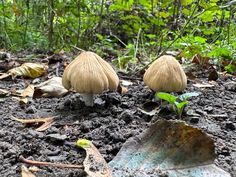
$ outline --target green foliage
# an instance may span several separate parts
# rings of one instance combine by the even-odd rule
[[[184,108],[188,103],[187,100],[192,97],[197,96],[200,94],[196,92],[194,92],[184,93],[184,94],[177,96],[172,95],[168,93],[162,92],[157,92],[156,94],[156,98],[158,98],[166,101],[173,106],[174,109],[176,113],[179,117],[180,118],[182,117],[182,113]]]
[[[232,74],[236,74],[236,66],[232,64],[229,64],[224,67],[224,68],[228,73]]]
[[[234,60],[236,51],[236,34],[234,29],[236,28],[235,15],[234,11],[231,5],[227,5],[228,1],[210,0],[206,1],[200,0],[161,1],[153,0],[124,0],[108,1],[86,0],[75,0],[67,1],[61,0],[55,1],[51,0],[43,1],[35,0],[29,1],[19,0],[15,1],[9,0],[0,2],[0,48],[15,50],[24,48],[61,49],[61,48],[69,50],[75,46],[87,50],[93,50],[103,55],[107,54],[107,51],[111,51],[117,59],[113,62],[121,69],[128,69],[131,64],[147,63],[146,59],[152,60],[151,56],[156,56],[166,50],[181,50],[181,57],[190,58],[196,54],[204,56],[209,56],[218,63],[223,59]],[[232,66],[230,65],[224,69],[231,72]]]

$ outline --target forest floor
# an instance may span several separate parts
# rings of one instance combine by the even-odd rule
[[[108,162],[116,155],[124,143],[128,138],[139,134],[156,121],[160,119],[179,119],[171,112],[161,110],[158,114],[151,116],[140,111],[144,103],[154,99],[154,93],[147,88],[143,83],[141,77],[133,75],[132,77],[124,74],[119,74],[120,79],[129,80],[133,84],[128,86],[128,92],[122,95],[116,92],[109,92],[96,96],[94,108],[85,107],[79,94],[71,93],[62,98],[39,98],[30,100],[28,104],[20,105],[18,100],[11,96],[0,97],[0,177],[15,177],[20,176],[20,168],[22,164],[19,160],[20,155],[32,160],[65,163],[82,164],[85,156],[85,151],[72,146],[78,138],[85,138],[91,140]],[[236,78],[233,76],[221,74],[213,87],[207,88],[200,88],[193,86],[196,80],[188,80],[188,85],[185,92],[189,92],[196,91],[202,93],[198,96],[190,100],[182,119],[189,124],[199,128],[212,137],[215,142],[217,158],[215,164],[236,177]],[[35,127],[25,126],[23,124],[12,119],[12,117],[19,118],[32,118],[55,117],[55,123],[49,128],[42,132],[35,131]],[[83,170],[79,169],[72,169],[48,167],[39,167],[40,169],[35,176],[55,176],[60,177],[71,176],[84,176]],[[24,89],[28,83],[32,83],[32,79],[15,78],[15,79],[8,78],[0,81],[0,88],[8,90],[15,89]],[[207,82],[207,75],[200,70],[195,73],[198,80]],[[55,68],[49,65],[49,70],[51,75],[55,74]],[[38,83],[45,81],[47,77],[42,77],[37,80]],[[59,73],[62,74],[63,67]]]

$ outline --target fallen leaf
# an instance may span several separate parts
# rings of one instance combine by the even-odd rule
[[[0,89],[0,97],[4,97],[8,95],[9,93],[10,95],[10,91],[4,89]]]
[[[17,76],[21,76],[33,78],[36,78],[44,74],[46,70],[46,66],[38,63],[25,63],[20,66],[9,70],[8,71],[8,72],[3,74],[3,75],[0,76],[0,79],[3,79],[10,76],[16,77]]]
[[[215,85],[204,83],[197,83],[195,84],[192,85],[199,88],[210,88],[215,86]]]
[[[43,131],[49,128],[53,125],[54,121],[54,118],[52,117],[44,118],[28,119],[24,119],[14,118],[13,116],[13,120],[15,120],[24,124],[42,124],[41,126],[36,129],[36,131]]]
[[[127,88],[122,86],[119,84],[117,88],[117,92],[121,94],[124,94],[128,92],[128,89]]]
[[[22,92],[20,96],[23,97],[33,97],[34,89],[34,85],[28,85],[28,87]]]
[[[39,127],[35,130],[37,131],[42,131],[46,130],[51,127],[54,123],[54,122],[53,118],[52,120],[49,120],[45,122]]]
[[[28,98],[21,98],[20,97],[19,102],[21,105],[29,103],[28,102]]]
[[[44,97],[61,97],[68,93],[68,90],[63,87],[62,82],[62,78],[60,77],[54,77],[36,86],[34,91],[33,98]]]
[[[36,177],[26,166],[22,165],[21,168],[21,177]]]
[[[208,77],[208,81],[216,81],[218,78],[218,74],[214,66],[210,66],[208,69],[208,74],[209,72]]]
[[[3,73],[2,75],[1,73],[0,80],[8,77],[12,75],[8,73]]]
[[[204,57],[199,54],[195,54],[197,55],[194,55],[192,59],[192,63],[195,63],[200,65],[202,66],[206,65],[204,66],[209,66],[209,62],[210,58],[208,57]]]
[[[90,176],[93,177],[112,177],[112,175],[107,163],[105,160],[94,145],[88,140],[84,139],[79,139],[76,143],[77,146],[84,149],[86,151],[86,155],[85,159],[83,163],[85,172]]]
[[[182,176],[191,177],[230,177],[229,173],[224,171],[215,165],[214,162],[216,156],[214,152],[215,149],[213,140],[206,134],[202,131],[189,125],[182,121],[177,121],[159,120],[143,133],[137,137],[133,137],[127,140],[116,156],[109,164],[109,165],[113,170],[112,176],[116,177],[133,176],[138,177],[161,176],[161,175],[171,177],[184,177]]]

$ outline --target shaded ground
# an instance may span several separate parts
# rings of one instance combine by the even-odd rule
[[[40,161],[45,161],[81,164],[85,155],[84,151],[73,146],[74,142],[79,138],[86,138],[92,141],[108,162],[117,154],[117,153],[125,141],[130,137],[140,133],[158,119],[177,119],[172,113],[162,109],[159,115],[151,116],[146,115],[139,110],[142,106],[142,104],[153,98],[153,94],[143,83],[139,78],[135,78],[132,85],[128,87],[129,92],[123,95],[115,92],[105,93],[96,98],[94,108],[87,108],[80,100],[79,94],[70,94],[63,98],[40,98],[31,100],[29,104],[23,106],[15,99],[12,96],[0,98],[0,176],[5,177],[20,176],[20,169],[21,163],[17,161],[20,154],[27,158]],[[216,150],[218,157],[215,162],[218,166],[236,176],[236,89],[236,81],[235,77],[229,76],[220,76],[217,86],[210,88],[197,88],[192,86],[193,81],[189,81],[187,91],[196,91],[201,92],[201,95],[191,100],[187,110],[189,113],[184,115],[184,121],[200,128],[211,136],[215,140]],[[34,127],[25,127],[21,124],[11,119],[12,116],[19,118],[35,118],[55,116],[56,122],[52,127],[43,132],[36,132]],[[37,176],[83,176],[83,170],[72,170],[47,167],[41,167]],[[23,89],[32,80],[23,80],[18,78],[14,80],[8,80],[0,81],[0,88],[8,89]],[[201,80],[205,80],[205,76],[201,74]],[[120,75],[121,80],[124,75]],[[42,81],[46,78],[41,78]]]

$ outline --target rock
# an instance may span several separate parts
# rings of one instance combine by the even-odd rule
[[[53,141],[63,141],[67,139],[67,137],[68,136],[59,134],[55,133],[57,134],[50,134],[46,136],[48,138]]]
[[[105,101],[100,98],[96,98],[94,101],[94,105],[95,104],[99,106],[104,106],[105,105]]]

